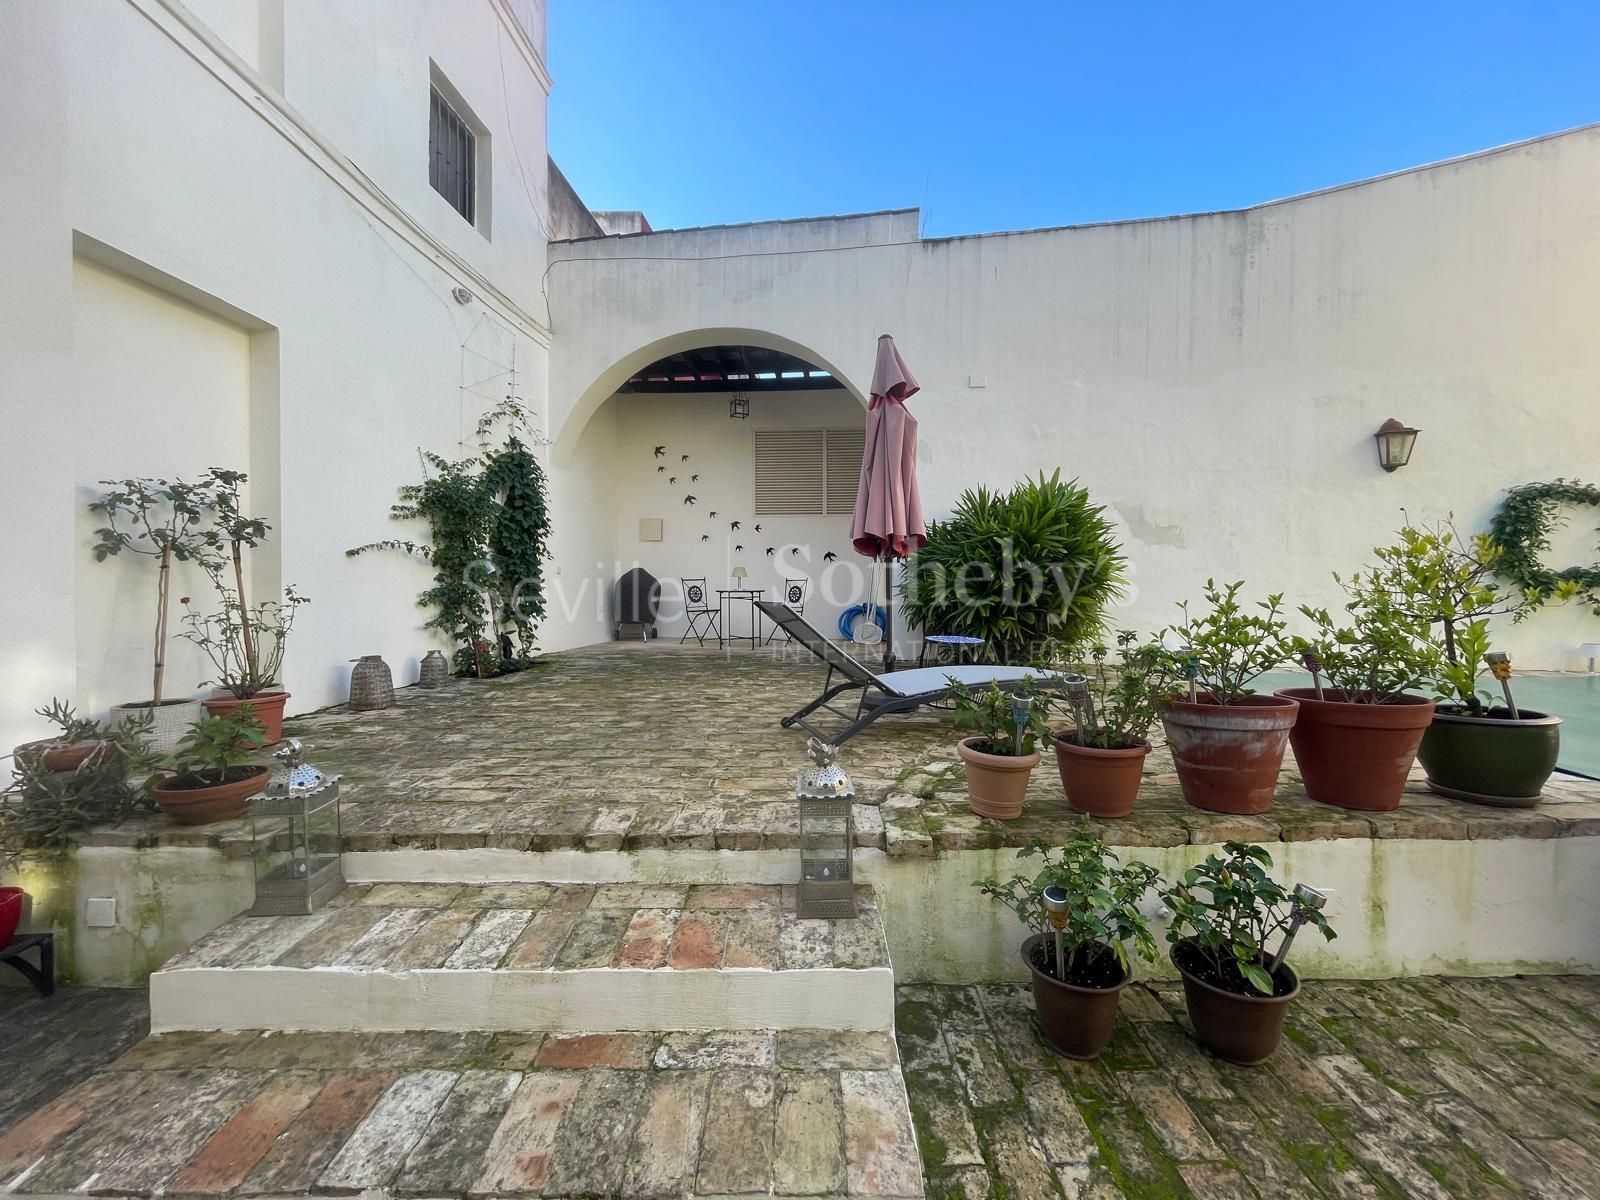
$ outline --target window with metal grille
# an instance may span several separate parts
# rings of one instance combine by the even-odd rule
[[[795,516],[850,515],[854,508],[864,448],[864,429],[755,430],[755,513],[759,516]]]
[[[431,186],[441,195],[470,223],[476,223],[476,173],[477,139],[470,126],[435,86],[431,89],[429,138],[430,148],[429,177]]]

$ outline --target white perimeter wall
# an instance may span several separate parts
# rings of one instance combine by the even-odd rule
[[[833,632],[841,610],[866,599],[867,562],[849,549],[850,516],[757,516],[754,509],[754,434],[761,429],[861,428],[866,414],[857,400],[845,390],[751,393],[748,419],[730,419],[728,395],[618,394],[605,406],[614,425],[614,453],[608,475],[617,492],[615,538],[619,561],[611,579],[636,564],[653,573],[663,584],[660,633],[675,639],[685,631],[680,578],[704,577],[710,590],[732,586],[731,569],[742,564],[749,573],[742,586],[766,589],[768,599],[778,599],[786,578],[810,579],[805,613],[816,627]],[[639,538],[641,517],[662,520],[663,541],[650,543]],[[731,616],[729,632],[742,636],[750,630],[749,605],[739,604]],[[662,459],[653,457],[656,445],[667,447]],[[683,503],[692,494],[696,504]]]
[[[547,73],[522,24],[542,21],[543,5],[532,0],[350,4],[204,0],[187,10],[172,0],[105,0],[92,4],[0,6],[0,218],[0,441],[9,453],[0,513],[0,751],[44,731],[31,709],[58,695],[91,712],[148,694],[155,574],[145,563],[94,564],[86,505],[101,477],[189,475],[215,464],[249,471],[252,507],[275,526],[271,547],[252,564],[258,596],[290,581],[309,596],[284,669],[296,711],[343,700],[352,656],[382,652],[403,684],[431,644],[414,598],[430,579],[425,566],[391,554],[346,558],[346,547],[397,534],[419,535],[387,518],[398,485],[419,479],[418,447],[456,456],[480,412],[506,393],[514,358],[518,393],[545,426],[547,319],[543,299]],[[449,78],[487,130],[489,236],[464,222],[427,184],[427,100],[433,70]],[[590,530],[600,464],[579,457],[551,478],[562,553],[612,538],[611,519]],[[169,694],[191,693],[208,674],[183,643],[173,643]],[[594,639],[600,624],[554,618],[545,630],[547,646]],[[185,577],[176,591],[205,596],[199,580]],[[465,306],[450,297],[456,285],[474,293]]]
[[[631,369],[683,347],[743,340],[789,349],[833,370],[859,392],[869,384],[875,336],[891,331],[923,387],[911,404],[921,423],[920,479],[928,515],[947,513],[963,489],[981,483],[1002,488],[1039,469],[1078,476],[1115,517],[1131,560],[1134,589],[1119,620],[1138,629],[1163,626],[1208,577],[1248,579],[1252,596],[1283,589],[1293,603],[1335,601],[1329,571],[1359,566],[1402,520],[1455,516],[1464,531],[1484,527],[1507,486],[1564,475],[1600,485],[1600,340],[1594,333],[1596,280],[1600,280],[1600,129],[1590,128],[1432,167],[1244,211],[1099,226],[919,241],[915,212],[662,233],[553,245],[551,398],[558,462],[579,444],[587,421]],[[1600,618],[1569,608],[1499,631],[1523,668],[1582,668],[1575,646],[1600,637]],[[1372,432],[1391,415],[1423,429],[1411,466],[1391,475],[1377,468]],[[1554,565],[1594,562],[1593,517],[1581,513]]]

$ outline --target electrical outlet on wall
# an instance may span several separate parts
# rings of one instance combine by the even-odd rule
[[[117,923],[115,898],[106,897],[102,898],[88,898],[85,902],[85,925],[90,928],[114,928]]]

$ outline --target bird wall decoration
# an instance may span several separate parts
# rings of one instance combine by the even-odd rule
[[[654,448],[654,457],[659,458],[664,456],[666,449],[666,445],[656,445]]]
[[[677,476],[669,476],[669,485],[675,485],[677,480]]]
[[[755,531],[758,532],[762,531],[762,525],[757,523],[754,527]]]
[[[699,474],[691,474],[691,482],[698,482],[700,478]]]
[[[823,557],[825,562],[831,562],[837,560],[837,553],[828,550]]]
[[[704,543],[710,541],[710,535],[706,534],[701,536],[700,541]]]
[[[693,494],[684,496],[683,503],[686,505],[691,506],[695,504],[697,499]]]
[[[791,547],[790,552],[792,556],[799,556],[801,552],[801,548],[797,546]]]
[[[765,553],[767,557],[773,557],[775,553],[775,547],[766,547]]]
[[[656,469],[658,473],[665,473],[665,467],[658,465]]]
[[[742,544],[736,544],[734,548],[735,552],[742,552],[744,548]]]
[[[730,523],[731,530],[736,531],[741,528],[741,521],[735,520]]]
[[[690,457],[688,454],[682,454],[680,461],[685,462],[689,461]]]

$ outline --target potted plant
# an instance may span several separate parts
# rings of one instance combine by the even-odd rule
[[[1255,1065],[1271,1056],[1280,1040],[1288,1006],[1301,989],[1297,975],[1283,961],[1296,931],[1304,924],[1314,925],[1329,941],[1336,935],[1321,911],[1322,895],[1309,888],[1286,889],[1267,874],[1273,863],[1269,854],[1260,846],[1228,841],[1222,857],[1214,854],[1184,872],[1182,879],[1161,894],[1173,917],[1167,936],[1171,960],[1182,978],[1187,1010],[1198,1040],[1222,1058],[1243,1065]]]
[[[147,744],[151,715],[141,714],[101,735],[108,751],[90,755],[72,771],[51,770],[42,754],[17,758],[13,778],[0,794],[0,871],[27,861],[57,859],[72,849],[81,833],[94,826],[113,823],[153,811],[152,799],[141,782],[157,760]],[[21,915],[21,889],[13,889],[0,896],[0,933],[11,922],[5,941],[16,930],[12,918]]]
[[[175,563],[209,561],[217,555],[218,536],[214,523],[218,498],[244,479],[243,475],[213,467],[195,483],[162,479],[102,480],[110,490],[88,507],[107,522],[98,531],[93,553],[100,563],[126,552],[155,559],[158,565],[152,689],[150,699],[111,706],[112,725],[145,711],[152,715],[151,738],[157,751],[170,751],[204,710],[195,697],[170,698],[163,694],[173,569]]]
[[[197,721],[171,758],[171,773],[155,782],[151,793],[168,816],[183,824],[207,824],[240,816],[248,809],[250,797],[263,790],[268,780],[270,767],[249,763],[252,754],[264,744],[265,731],[249,703],[242,704],[226,716],[206,716]]]
[[[1030,932],[1020,950],[1031,975],[1033,994],[1044,1038],[1062,1055],[1080,1060],[1096,1057],[1111,1038],[1122,991],[1133,980],[1125,943],[1132,941],[1136,954],[1150,962],[1156,955],[1155,942],[1138,902],[1159,879],[1154,868],[1142,863],[1121,864],[1113,850],[1085,827],[1058,851],[1036,838],[1018,852],[1018,858],[1041,857],[1041,868],[1034,876],[1019,874],[1002,883],[991,877],[977,882],[982,892],[1011,909]]]
[[[35,710],[38,715],[57,726],[59,732],[55,736],[26,743],[15,748],[13,754],[18,767],[36,763],[49,772],[72,772],[90,762],[100,762],[105,757],[116,752],[116,747],[97,721],[77,717],[74,707],[58,699],[53,699],[48,705]]]
[[[1495,581],[1504,550],[1486,533],[1463,539],[1448,520],[1432,527],[1408,525],[1400,530],[1398,543],[1377,550],[1383,584],[1391,591],[1396,606],[1427,628],[1437,654],[1432,686],[1440,701],[1416,753],[1433,791],[1455,799],[1496,806],[1525,807],[1537,804],[1558,757],[1561,719],[1546,713],[1494,704],[1494,695],[1477,687],[1491,645],[1489,621],[1494,616],[1523,616],[1537,600],[1527,594],[1508,594]]]
[[[1141,782],[1144,760],[1151,748],[1146,736],[1158,718],[1161,706],[1171,698],[1176,676],[1174,656],[1158,642],[1139,644],[1133,631],[1120,631],[1116,636],[1121,661],[1114,673],[1107,666],[1108,648],[1100,644],[1091,649],[1088,673],[1065,679],[1065,697],[1075,716],[1074,727],[1051,734],[1059,772],[1069,804],[1075,811],[1103,818],[1124,818],[1131,812]]]
[[[1291,649],[1282,612],[1282,595],[1276,593],[1248,608],[1238,600],[1242,580],[1221,587],[1208,578],[1203,593],[1208,611],[1192,617],[1186,602],[1179,606],[1184,620],[1166,632],[1184,644],[1185,672],[1190,678],[1189,697],[1170,700],[1163,706],[1162,720],[1185,801],[1197,808],[1232,814],[1255,814],[1267,810],[1272,801],[1290,728],[1294,725],[1299,706],[1293,698],[1255,695],[1249,685],[1258,676],[1285,661]]]
[[[1031,678],[1024,678],[1013,691],[1002,691],[996,682],[974,692],[951,676],[956,728],[974,731],[957,743],[957,753],[965,765],[970,807],[981,816],[1005,821],[1020,816],[1031,772],[1041,759],[1036,742],[1049,732],[1045,719],[1048,703]]]
[[[286,585],[282,600],[269,600],[247,607],[218,571],[212,575],[222,607],[219,613],[204,615],[191,606],[188,597],[183,597],[185,630],[178,635],[200,648],[216,667],[220,692],[204,700],[205,711],[214,716],[225,716],[248,702],[265,730],[266,745],[281,741],[284,707],[291,694],[278,684],[287,639],[292,630],[296,609],[309,600]]]
[[[1289,737],[1306,791],[1313,801],[1355,810],[1386,811],[1397,808],[1419,744],[1432,719],[1435,701],[1413,691],[1434,675],[1438,661],[1426,623],[1399,605],[1382,566],[1334,579],[1346,593],[1344,624],[1325,608],[1302,606],[1300,610],[1316,628],[1313,637],[1294,639],[1295,654],[1313,671],[1315,687],[1280,689],[1274,694],[1296,700],[1301,707]]]

